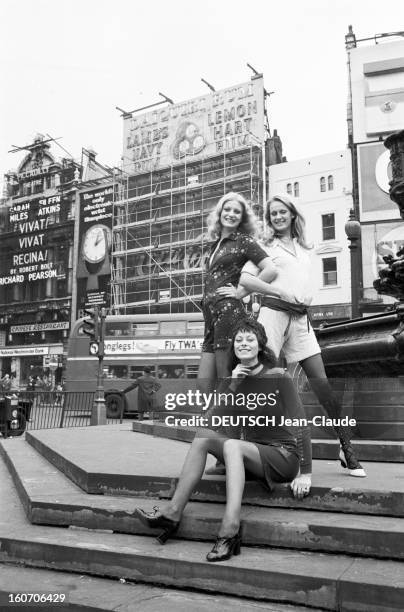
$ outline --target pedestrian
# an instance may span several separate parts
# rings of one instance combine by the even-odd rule
[[[213,382],[230,375],[231,369],[230,348],[233,330],[237,321],[245,319],[246,313],[241,300],[234,296],[219,295],[216,290],[223,285],[238,284],[242,268],[248,260],[253,261],[263,273],[266,281],[271,282],[276,276],[276,271],[267,254],[254,238],[257,228],[257,220],[250,206],[241,194],[230,192],[223,196],[208,217],[207,237],[212,241],[206,271],[202,307],[205,323],[205,331],[199,368],[198,378]]]
[[[138,416],[141,421],[144,417],[145,413],[148,413],[148,417],[156,407],[156,393],[161,387],[160,383],[157,380],[152,374],[152,368],[146,365],[143,369],[142,375],[137,378],[132,384],[125,388],[123,392],[126,393],[138,387]]]
[[[12,385],[12,382],[9,374],[7,372],[0,381],[2,389],[4,394],[6,394],[10,393]]]
[[[36,382],[34,376],[30,375],[28,381],[27,387],[27,391],[31,391],[31,392],[35,391]]]
[[[232,439],[225,436],[213,426],[213,417],[219,418],[227,411],[218,406],[212,411],[212,420],[209,428],[199,428],[185,460],[174,495],[163,509],[155,508],[155,513],[136,508],[134,514],[146,526],[163,530],[157,540],[163,544],[178,528],[185,507],[192,493],[202,476],[208,452],[226,464],[226,507],[215,545],[206,557],[209,562],[223,561],[240,552],[241,541],[240,516],[246,470],[265,483],[271,492],[276,482],[289,482],[294,496],[301,499],[311,491],[311,452],[310,431],[305,422],[303,409],[291,377],[281,368],[275,367],[275,356],[268,350],[265,330],[257,321],[243,321],[236,327],[232,342],[232,353],[238,362],[233,369],[231,380],[221,389],[237,403],[230,408],[233,418],[239,409],[239,416],[252,415],[251,403],[255,397],[254,415],[257,423],[259,418],[271,418],[272,426],[246,425],[243,420],[241,427],[243,439]],[[301,426],[291,426],[285,422],[285,417],[298,420]],[[240,409],[240,398],[244,398],[244,407]],[[267,397],[267,401],[257,401],[263,395]]]
[[[298,362],[304,371],[317,397],[329,416],[333,419],[341,418],[342,407],[327,378],[319,346],[308,316],[308,307],[312,299],[311,286],[312,267],[309,255],[310,246],[307,242],[305,234],[305,219],[288,194],[280,194],[272,197],[267,204],[265,219],[270,234],[265,243],[265,250],[278,270],[278,276],[274,282],[268,283],[261,278],[257,278],[258,270],[253,261],[248,263],[244,268],[240,280],[241,290],[237,287],[236,294],[243,295],[247,292],[258,292],[262,295],[258,321],[266,328],[269,346],[278,358],[281,350],[288,364]],[[366,473],[356,457],[351,442],[351,430],[343,425],[334,427],[340,442],[340,451],[339,456],[342,466],[348,469],[350,476],[365,477]],[[229,296],[235,288],[222,287],[220,292]]]

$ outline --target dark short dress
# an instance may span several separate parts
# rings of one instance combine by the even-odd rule
[[[241,232],[237,231],[224,238],[212,261],[209,260],[218,245],[219,240],[212,244],[207,266],[202,307],[205,323],[205,331],[202,352],[212,353],[218,349],[226,349],[230,347],[234,328],[239,321],[244,319],[246,315],[242,301],[236,298],[229,298],[221,296],[216,293],[217,289],[230,283],[237,286],[244,265],[249,259],[257,265],[268,255],[252,237]]]
[[[234,401],[238,403],[241,396],[252,398],[256,398],[260,395],[262,405],[252,406],[255,400],[251,399],[249,408],[239,405],[235,407],[228,404],[223,407],[223,402],[215,407],[212,412],[212,416],[233,416],[233,428],[211,426],[216,432],[221,433],[226,437],[241,438],[254,444],[259,452],[264,472],[264,480],[269,489],[273,489],[275,483],[292,481],[297,475],[300,469],[301,473],[311,473],[311,443],[309,426],[304,426],[305,413],[291,377],[286,371],[280,368],[271,368],[265,367],[256,376],[249,376],[242,380],[235,391],[231,391]],[[243,425],[237,422],[237,416],[269,418],[271,425],[259,425],[247,422]],[[282,417],[302,420],[302,426],[282,424]],[[220,393],[229,393],[230,379],[221,385]]]

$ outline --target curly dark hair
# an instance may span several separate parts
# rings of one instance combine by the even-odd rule
[[[238,361],[238,360],[234,353],[234,343],[236,335],[240,332],[251,332],[256,336],[259,346],[258,357],[259,361],[272,368],[277,366],[278,361],[274,353],[267,345],[268,340],[265,329],[255,318],[246,318],[238,321],[235,326],[231,346],[233,357],[234,368]]]

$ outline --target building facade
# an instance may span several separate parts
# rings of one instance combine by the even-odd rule
[[[311,310],[313,324],[316,328],[322,323],[348,319],[351,315],[351,285],[349,248],[344,228],[352,205],[351,159],[349,149],[280,164],[269,168],[269,196],[279,193],[289,193],[305,217],[308,240],[313,245],[311,256],[313,269],[312,282],[313,300]]]
[[[359,301],[359,310],[364,314],[368,312],[381,312],[396,300],[390,297],[378,295],[373,286],[373,282],[385,264],[383,257],[390,254],[395,255],[404,244],[404,237],[398,207],[390,199],[388,194],[391,177],[389,154],[382,142],[391,132],[404,129],[404,43],[402,35],[398,37],[394,34],[381,34],[368,39],[357,40],[351,26],[345,39],[346,43],[349,91],[347,120],[349,145],[352,156],[353,193],[355,214],[361,225],[361,249],[358,264],[361,270],[361,293]]]
[[[268,166],[282,160],[281,141],[275,132],[272,137],[266,124],[265,94],[262,75],[253,77],[249,82],[179,104],[171,104],[148,113],[124,115],[124,145],[122,170],[116,185],[112,230],[112,307],[116,313],[190,312],[199,310],[204,281],[204,268],[208,252],[205,233],[207,216],[223,194],[232,191],[241,193],[252,202],[258,215],[262,214],[262,206],[266,196]]]
[[[78,165],[71,159],[56,160],[50,151],[50,140],[38,135],[32,144],[14,151],[26,153],[16,171],[9,172],[5,177],[4,192],[0,209],[0,367],[2,374],[11,373],[16,389],[26,386],[30,376],[48,374],[54,382],[60,380],[69,332],[73,274],[75,187],[80,170]]]

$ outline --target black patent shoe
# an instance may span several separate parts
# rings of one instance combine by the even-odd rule
[[[157,540],[160,544],[164,544],[170,536],[174,535],[179,526],[179,521],[175,521],[161,514],[157,516],[155,515],[159,512],[159,508],[155,506],[152,512],[146,512],[139,508],[135,508],[133,515],[140,520],[145,526],[155,529],[161,529],[163,530],[157,538]]]
[[[234,536],[230,537],[218,537],[211,551],[206,556],[207,561],[212,562],[218,562],[223,561],[228,559],[234,555],[236,556],[240,554],[241,546],[241,528]]]
[[[340,447],[339,457],[342,467],[349,470],[350,475],[354,477],[366,477],[366,473],[365,471],[356,457],[353,449],[351,444]]]

